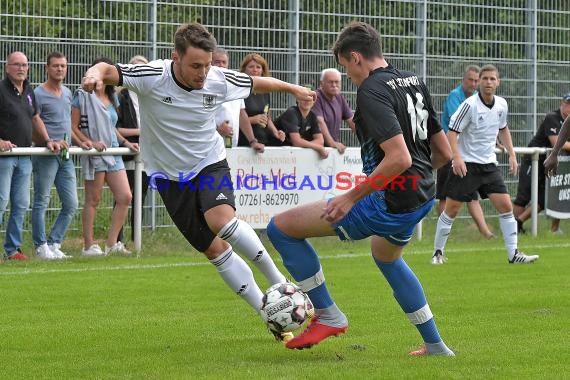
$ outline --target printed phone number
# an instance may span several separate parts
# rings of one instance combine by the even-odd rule
[[[258,193],[251,194],[239,194],[237,197],[237,202],[238,206],[276,206],[287,205],[287,206],[299,204],[299,195],[295,193],[264,193],[266,194]]]

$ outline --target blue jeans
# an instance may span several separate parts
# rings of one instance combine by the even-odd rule
[[[51,244],[56,243],[61,244],[65,234],[73,218],[78,207],[78,201],[75,168],[72,160],[63,161],[59,156],[35,156],[32,158],[34,179],[34,193],[32,211],[32,235],[34,246],[37,247],[45,243]],[[61,209],[56,220],[53,225],[48,238],[46,240],[45,215],[51,196],[51,190],[53,185],[55,185],[61,204]]]
[[[32,165],[30,156],[11,156],[7,157],[0,157],[0,224],[2,224],[4,211],[6,210],[9,200],[10,202],[10,213],[6,230],[6,239],[4,245],[6,254],[11,254],[21,247],[23,224],[25,215],[30,203],[30,181],[32,169]]]

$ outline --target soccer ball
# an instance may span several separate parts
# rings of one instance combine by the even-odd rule
[[[309,298],[297,285],[290,283],[281,283],[271,286],[265,293],[262,300],[262,306],[260,312],[263,319],[267,324],[270,330],[277,333],[288,332],[295,330],[301,326],[306,320],[314,315],[314,308]]]

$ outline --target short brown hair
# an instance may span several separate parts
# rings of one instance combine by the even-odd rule
[[[201,49],[207,52],[212,52],[216,49],[217,42],[214,36],[202,25],[198,23],[192,23],[190,24],[184,24],[179,27],[175,33],[174,38],[174,47],[178,55],[182,57],[190,46]]]
[[[479,73],[479,77],[481,77],[482,76],[484,72],[495,72],[497,76],[498,79],[499,77],[499,72],[496,66],[495,66],[491,64],[485,64],[481,69]]]

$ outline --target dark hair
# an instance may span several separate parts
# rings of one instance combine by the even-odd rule
[[[62,53],[58,51],[54,51],[50,53],[49,53],[47,57],[46,64],[49,66],[51,62],[51,59],[55,59],[66,58],[66,56]]]
[[[332,51],[336,61],[338,63],[339,59],[339,55],[349,60],[351,52],[359,52],[364,58],[368,59],[376,57],[383,57],[381,38],[377,30],[370,25],[364,22],[353,21],[343,28],[333,46]]]
[[[175,33],[174,38],[174,48],[178,55],[182,57],[186,52],[187,48],[191,46],[197,48],[201,49],[207,52],[213,52],[217,44],[215,37],[202,25],[197,23],[192,23],[190,24],[184,24],[179,27]]]
[[[104,91],[115,108],[117,108],[118,107],[116,94],[115,90],[115,86],[111,85],[105,85],[105,87]],[[97,64],[103,62],[112,65],[114,65],[114,63],[110,58],[106,57],[98,57],[93,61],[91,66],[93,66]]]

